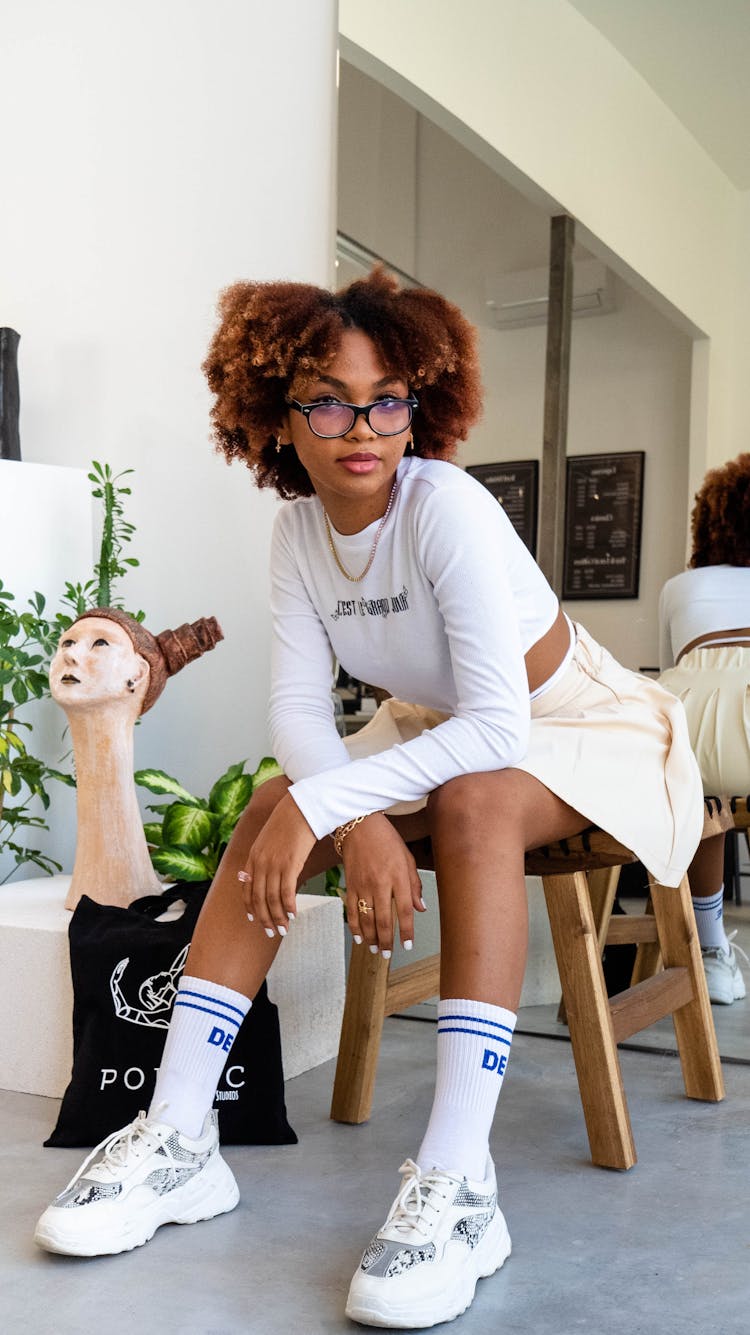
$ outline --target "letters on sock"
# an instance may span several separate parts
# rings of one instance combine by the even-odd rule
[[[482,1061],[482,1068],[491,1071],[496,1071],[499,1076],[504,1075],[507,1064],[507,1053],[499,1054],[495,1051],[485,1048]]]

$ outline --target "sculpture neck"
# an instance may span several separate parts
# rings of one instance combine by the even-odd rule
[[[74,908],[83,893],[98,902],[124,907],[142,895],[159,892],[161,887],[150,861],[133,780],[133,719],[124,714],[120,705],[98,706],[89,710],[68,713],[74,752],[77,781],[77,841],[74,871],[65,907]]]

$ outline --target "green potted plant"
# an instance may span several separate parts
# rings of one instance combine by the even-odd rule
[[[283,771],[272,757],[264,757],[252,775],[245,773],[245,761],[232,765],[214,784],[207,799],[196,797],[175,779],[161,770],[143,769],[135,772],[135,783],[157,795],[171,797],[172,801],[147,806],[147,811],[160,816],[160,820],[143,822],[153,867],[161,874],[171,879],[192,882],[212,879],[239,817],[258,786]],[[324,889],[327,895],[342,897],[345,891],[339,866],[326,871]]]
[[[50,620],[46,615],[46,598],[37,591],[28,602],[26,611],[17,611],[15,595],[0,582],[0,854],[11,855],[12,865],[0,884],[4,884],[23,865],[30,862],[48,875],[62,868],[54,858],[25,842],[30,830],[48,830],[48,825],[38,806],[45,812],[50,806],[49,780],[53,779],[75,787],[75,777],[52,766],[28,749],[33,723],[22,715],[26,706],[49,696],[48,677],[49,663],[61,633],[86,609],[99,606],[120,606],[114,585],[131,568],[140,565],[136,558],[123,556],[123,548],[131,539],[135,527],[124,519],[123,497],[131,495],[130,487],[121,483],[133,470],[113,474],[109,465],[93,461],[88,475],[94,499],[102,501],[103,519],[99,556],[92,578],[84,583],[66,582],[60,608]],[[132,614],[140,622],[145,614],[141,611]]]
[[[195,796],[175,779],[161,770],[143,769],[135,772],[135,782],[156,795],[171,797],[172,801],[147,806],[148,811],[159,816],[160,820],[143,823],[153,865],[159,873],[172,879],[190,882],[212,879],[239,817],[259,784],[282,772],[274,759],[266,756],[252,774],[245,773],[245,761],[234,764],[214,783],[207,799]]]
[[[33,812],[35,799],[45,811],[51,805],[47,785],[51,778],[73,786],[73,777],[52,767],[28,750],[27,740],[33,724],[22,716],[25,707],[48,694],[47,667],[55,635],[53,627],[44,616],[45,600],[38,592],[29,601],[27,611],[17,611],[14,596],[0,581],[0,850],[12,855],[13,864],[1,883],[5,883],[24,863],[31,863],[49,875],[62,868],[52,857],[26,843],[28,831],[48,829],[44,816]]]

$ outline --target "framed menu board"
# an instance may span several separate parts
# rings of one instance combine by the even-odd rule
[[[483,483],[503,507],[514,528],[532,554],[536,555],[538,508],[539,460],[529,460],[470,466],[465,470]]]
[[[569,457],[567,463],[564,564],[562,598],[566,600],[632,598],[638,597],[643,493],[644,451]]]

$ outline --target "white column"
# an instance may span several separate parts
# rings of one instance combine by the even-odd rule
[[[153,632],[209,613],[219,617],[227,640],[175,680],[138,732],[136,762],[163,767],[204,792],[224,766],[247,755],[253,767],[264,751],[269,637],[266,578],[268,542],[276,501],[254,489],[248,471],[214,456],[208,436],[209,395],[199,368],[212,330],[217,292],[236,279],[285,277],[327,284],[333,269],[336,0],[105,0],[28,0],[4,12],[0,115],[3,123],[3,202],[0,211],[1,322],[19,330],[23,459],[85,468],[92,458],[135,469],[128,516],[138,527],[131,551],[142,563],[124,585],[129,607],[145,609]],[[90,570],[59,569],[60,581],[88,578]]]

